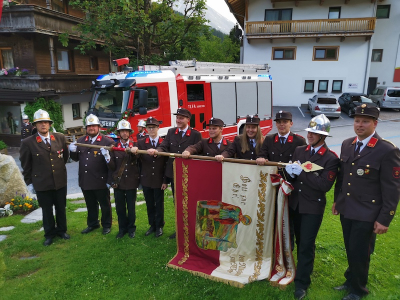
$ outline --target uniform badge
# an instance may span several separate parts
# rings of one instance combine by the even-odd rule
[[[311,127],[314,127],[318,124],[314,121],[313,121],[309,123],[310,128]]]
[[[392,216],[396,213],[394,211],[390,211],[390,215]]]
[[[52,134],[50,137],[51,141],[55,141],[55,138]]]
[[[98,157],[97,156],[98,151],[93,151],[94,155],[94,157]]]
[[[393,167],[393,177],[397,179],[399,179],[400,177],[400,167]]]
[[[361,108],[365,108],[367,105],[366,104],[362,104],[361,107]]]
[[[357,175],[361,176],[364,175],[364,170],[362,169],[357,169]]]
[[[59,158],[63,158],[63,149],[59,150],[61,151],[57,151],[58,157]]]
[[[370,170],[369,169],[365,169],[364,173],[365,171],[365,174],[369,174]]]
[[[336,177],[336,173],[332,171],[329,171],[328,174],[328,180],[330,181],[334,181]]]

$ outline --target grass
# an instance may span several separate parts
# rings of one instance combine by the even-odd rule
[[[0,296],[1,300],[14,299],[186,299],[293,299],[294,284],[289,285],[284,291],[273,287],[266,281],[253,282],[241,289],[195,276],[187,272],[167,268],[166,264],[176,253],[176,241],[167,238],[174,230],[174,207],[169,191],[165,203],[165,220],[164,235],[158,239],[153,236],[145,237],[144,234],[148,228],[146,209],[145,205],[137,206],[137,230],[135,239],[130,239],[126,236],[120,240],[114,239],[118,231],[117,217],[113,208],[113,226],[111,235],[103,236],[100,229],[83,236],[80,231],[86,227],[86,212],[75,213],[74,210],[85,205],[68,202],[67,209],[68,232],[72,238],[66,241],[57,238],[51,247],[43,247],[43,232],[38,231],[42,226],[41,222],[33,224],[24,224],[19,221],[24,217],[17,215],[0,219],[0,227],[14,225],[15,229],[9,232],[6,240],[0,243]],[[323,222],[317,239],[316,260],[307,299],[341,299],[345,293],[333,291],[332,287],[344,283],[343,274],[347,265],[339,218],[330,213],[333,195],[331,190]],[[400,266],[399,255],[400,225],[396,216],[387,234],[378,237],[375,250],[371,260],[369,283],[370,294],[367,299],[400,299]],[[138,201],[143,200],[143,195],[138,195]],[[33,256],[37,258],[26,259]]]

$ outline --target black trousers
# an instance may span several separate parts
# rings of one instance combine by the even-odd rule
[[[296,239],[297,251],[297,264],[295,280],[295,287],[296,289],[300,288],[306,290],[309,286],[311,282],[311,274],[312,274],[315,256],[315,243],[318,232],[322,222],[323,216],[322,214],[300,214],[298,207],[295,211],[291,209],[289,210],[290,218],[293,223],[293,226]]]
[[[102,212],[101,221],[103,228],[111,228],[112,220],[112,215],[110,199],[110,194],[109,189],[100,189],[98,190],[82,190],[85,200],[88,212],[87,222],[87,226],[91,227],[95,227],[99,226],[99,222],[98,218],[99,214],[99,204]]]
[[[135,205],[137,193],[137,189],[124,190],[116,188],[114,190],[114,194],[119,227],[119,232],[127,232],[132,233],[136,231],[136,227],[135,222],[136,218]]]
[[[36,191],[37,195],[39,204],[42,209],[42,215],[44,231],[44,238],[54,238],[58,234],[62,233],[66,233],[67,229],[66,216],[66,199],[67,187],[64,187],[57,190],[41,191]],[[54,205],[56,215],[54,220],[53,209]]]
[[[148,221],[150,226],[156,228],[156,229],[164,227],[164,191],[159,188],[152,188],[143,186],[143,191],[146,203],[147,209]]]
[[[366,295],[369,293],[366,287],[368,281],[368,277],[371,249],[375,244],[375,240],[376,236],[373,232],[374,226],[374,222],[367,222],[347,219],[342,214],[340,218],[342,226],[343,235],[346,251],[348,263],[348,268],[344,275],[346,279],[345,284],[349,286],[351,292],[361,297]]]

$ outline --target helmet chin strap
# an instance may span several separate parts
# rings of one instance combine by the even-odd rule
[[[316,143],[312,144],[312,147],[315,148],[315,147],[322,139],[325,140],[325,136],[321,135],[319,135],[319,139]]]

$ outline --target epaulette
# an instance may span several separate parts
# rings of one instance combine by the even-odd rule
[[[395,147],[397,147],[394,143],[386,139],[382,138],[382,140],[387,142],[391,144]]]
[[[332,152],[338,159],[339,157],[335,152],[330,149],[329,148],[330,152]]]

